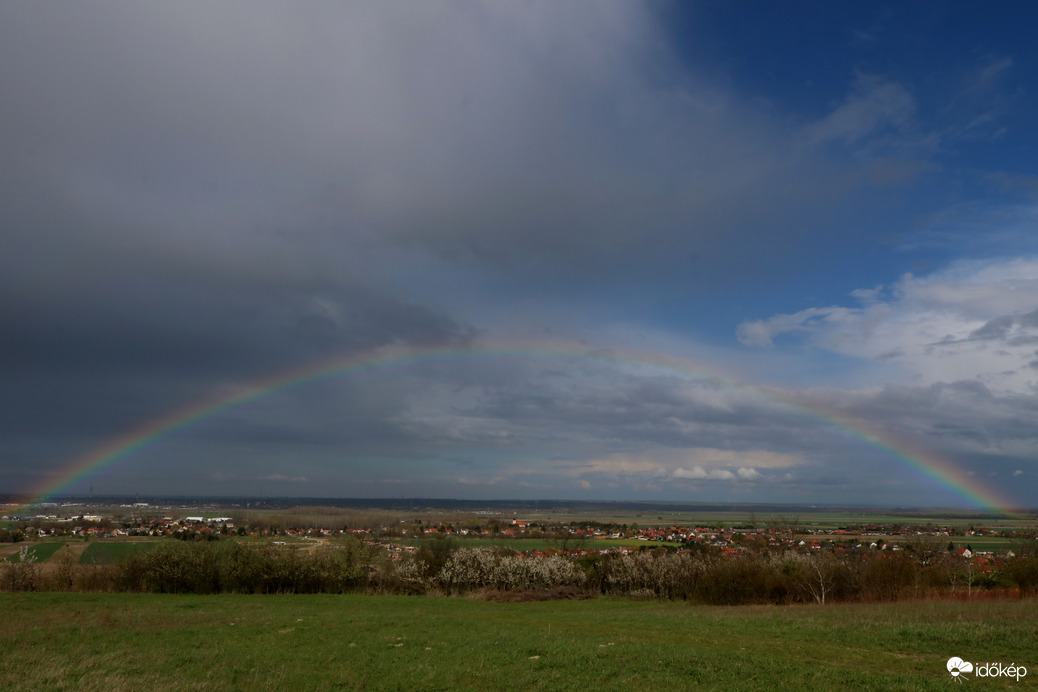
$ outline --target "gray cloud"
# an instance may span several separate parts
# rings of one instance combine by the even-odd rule
[[[967,340],[1000,340],[1005,339],[1008,331],[1012,326],[1015,320],[1010,316],[1003,316],[987,321],[983,327],[975,330],[968,335]]]

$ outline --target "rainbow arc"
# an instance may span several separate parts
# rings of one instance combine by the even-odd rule
[[[897,459],[903,464],[972,505],[987,510],[1010,512],[1014,502],[967,474],[950,460],[913,442],[899,438],[871,423],[813,404],[802,396],[776,389],[748,384],[728,376],[715,366],[650,351],[627,348],[592,348],[578,343],[565,341],[513,342],[473,346],[394,347],[327,359],[280,371],[238,387],[223,390],[156,417],[107,441],[71,461],[54,477],[29,492],[22,504],[40,502],[61,494],[89,477],[173,433],[238,406],[319,380],[417,364],[492,358],[542,359],[561,358],[592,362],[608,362],[630,367],[649,368],[696,379],[712,378],[765,400],[773,401],[833,426]]]

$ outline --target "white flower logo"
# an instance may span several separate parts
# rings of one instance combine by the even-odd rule
[[[958,657],[952,657],[947,662],[947,669],[953,677],[958,681],[961,674],[966,673],[972,673],[974,668],[972,663],[965,661]]]

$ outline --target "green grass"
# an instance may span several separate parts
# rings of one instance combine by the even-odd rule
[[[98,542],[90,544],[80,557],[79,564],[110,564],[115,563],[131,554],[152,549],[158,544],[154,542],[122,541],[120,542]]]
[[[944,667],[948,658],[1022,664],[1032,669],[1019,687],[1035,687],[1038,680],[1038,601],[860,604],[819,607],[704,607],[675,603],[604,600],[498,604],[462,598],[367,596],[176,596],[116,594],[0,594],[0,649],[5,652],[0,682],[1,689],[66,690],[224,690],[247,689],[514,690],[738,689],[836,689],[947,690],[952,682]],[[970,680],[1002,690],[1005,681]]]
[[[34,556],[37,562],[42,562],[48,559],[65,544],[62,542],[47,542],[37,544],[29,548],[30,553]],[[20,550],[4,560],[3,561],[15,563],[20,562]]]

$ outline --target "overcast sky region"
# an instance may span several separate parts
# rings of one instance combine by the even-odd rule
[[[554,1],[303,2],[0,2],[0,493],[66,492],[296,496],[647,500],[937,506],[1038,505],[1038,54],[1033,47],[1038,5],[1030,2],[783,3]],[[150,426],[152,437],[121,454],[114,443]],[[86,458],[97,470],[67,484]],[[179,410],[199,414],[164,430]]]

